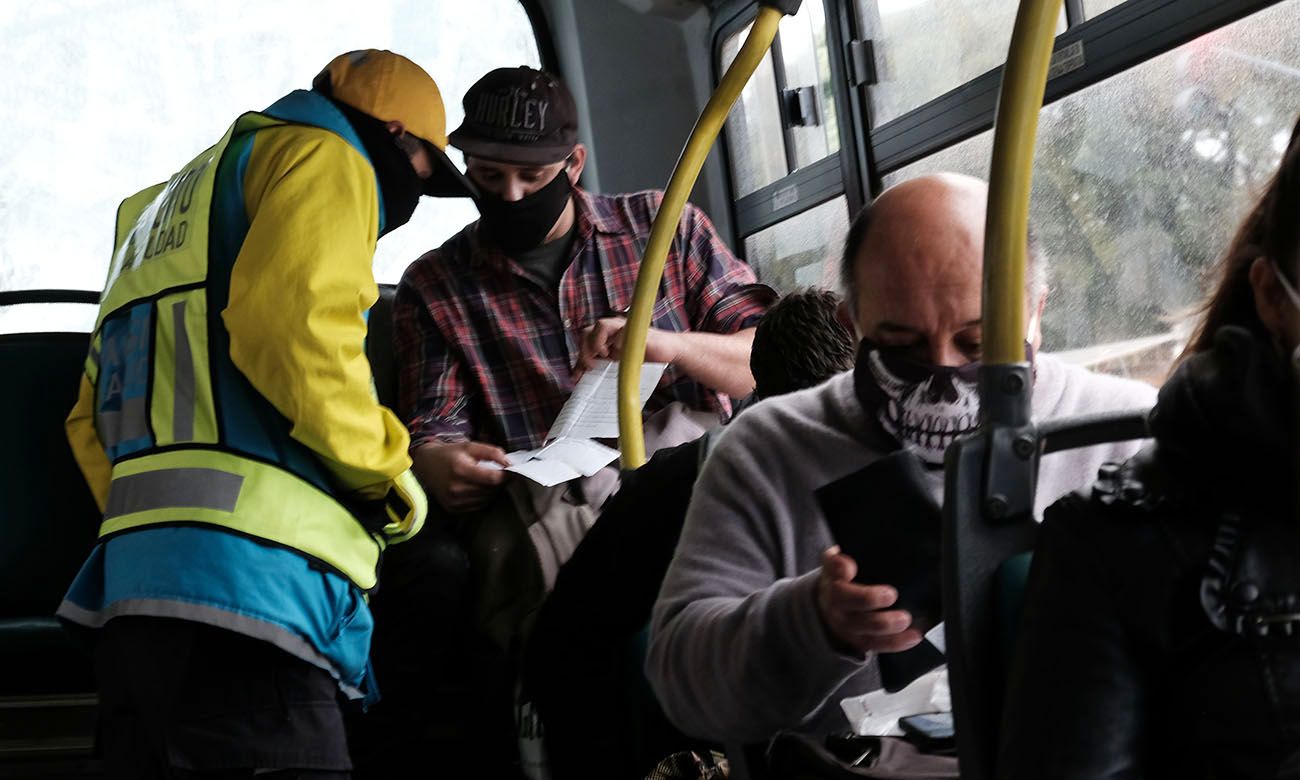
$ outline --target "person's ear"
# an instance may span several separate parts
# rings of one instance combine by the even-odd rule
[[[847,332],[853,336],[855,342],[861,340],[862,334],[858,331],[850,305],[847,301],[841,301],[836,308],[835,316],[837,321]]]
[[[1264,327],[1279,341],[1286,342],[1289,333],[1288,324],[1295,311],[1270,260],[1261,256],[1253,262],[1249,270],[1249,278],[1253,294],[1256,312]]]
[[[1027,334],[1027,339],[1030,343],[1035,353],[1039,352],[1042,344],[1042,323],[1048,294],[1044,291],[1039,297],[1033,309],[1031,310],[1030,321]]]
[[[585,167],[587,156],[587,148],[582,144],[576,144],[566,162],[566,166],[565,171],[569,178],[571,185],[576,186],[579,182],[582,173]]]

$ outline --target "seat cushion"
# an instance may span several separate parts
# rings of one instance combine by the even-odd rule
[[[92,662],[88,650],[52,616],[0,620],[0,696],[42,695],[89,692],[94,689]]]

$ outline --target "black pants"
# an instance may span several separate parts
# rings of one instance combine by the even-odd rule
[[[550,772],[558,780],[595,780],[607,777],[643,777],[666,755],[702,746],[679,732],[664,715],[643,675],[639,636],[650,621],[657,595],[678,543],[697,474],[702,442],[698,440],[656,453],[642,468],[623,476],[622,485],[559,574],[555,586],[536,621],[525,658],[524,681],[542,719]]]
[[[96,638],[95,663],[101,706],[99,742],[109,776],[124,779],[228,778],[259,777],[331,779],[351,776],[338,687],[329,674],[262,641],[200,623],[162,618],[128,616],[111,619]]]
[[[370,602],[376,623],[371,655],[381,700],[364,715],[354,714],[349,726],[357,778],[377,780],[404,776],[409,767],[426,765],[433,757],[439,776],[508,778],[519,777],[517,743],[513,713],[513,668],[509,660],[475,624],[473,574],[464,538],[470,519],[432,516],[423,530],[409,541],[389,548],[385,554],[378,592]],[[430,514],[441,512],[435,505]]]

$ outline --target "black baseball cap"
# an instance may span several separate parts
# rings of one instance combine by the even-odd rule
[[[494,69],[469,88],[463,99],[465,118],[461,125],[448,136],[450,144],[470,156],[512,164],[543,165],[558,162],[569,156],[577,142],[577,111],[572,95],[558,78],[544,71],[522,67]]]

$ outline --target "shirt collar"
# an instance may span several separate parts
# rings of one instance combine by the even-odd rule
[[[589,224],[594,231],[607,234],[617,234],[626,232],[626,226],[615,212],[603,213],[602,209],[595,202],[595,197],[581,188],[574,186],[573,191],[575,206],[575,216],[578,221],[580,232],[585,233],[583,229],[584,223]]]
[[[589,241],[594,232],[613,234],[625,232],[625,226],[612,214],[607,215],[601,214],[593,196],[580,187],[574,186],[572,192],[575,208],[575,241],[584,244]],[[513,271],[510,258],[498,248],[482,241],[478,234],[478,221],[467,227],[471,264],[488,264],[501,270]]]

